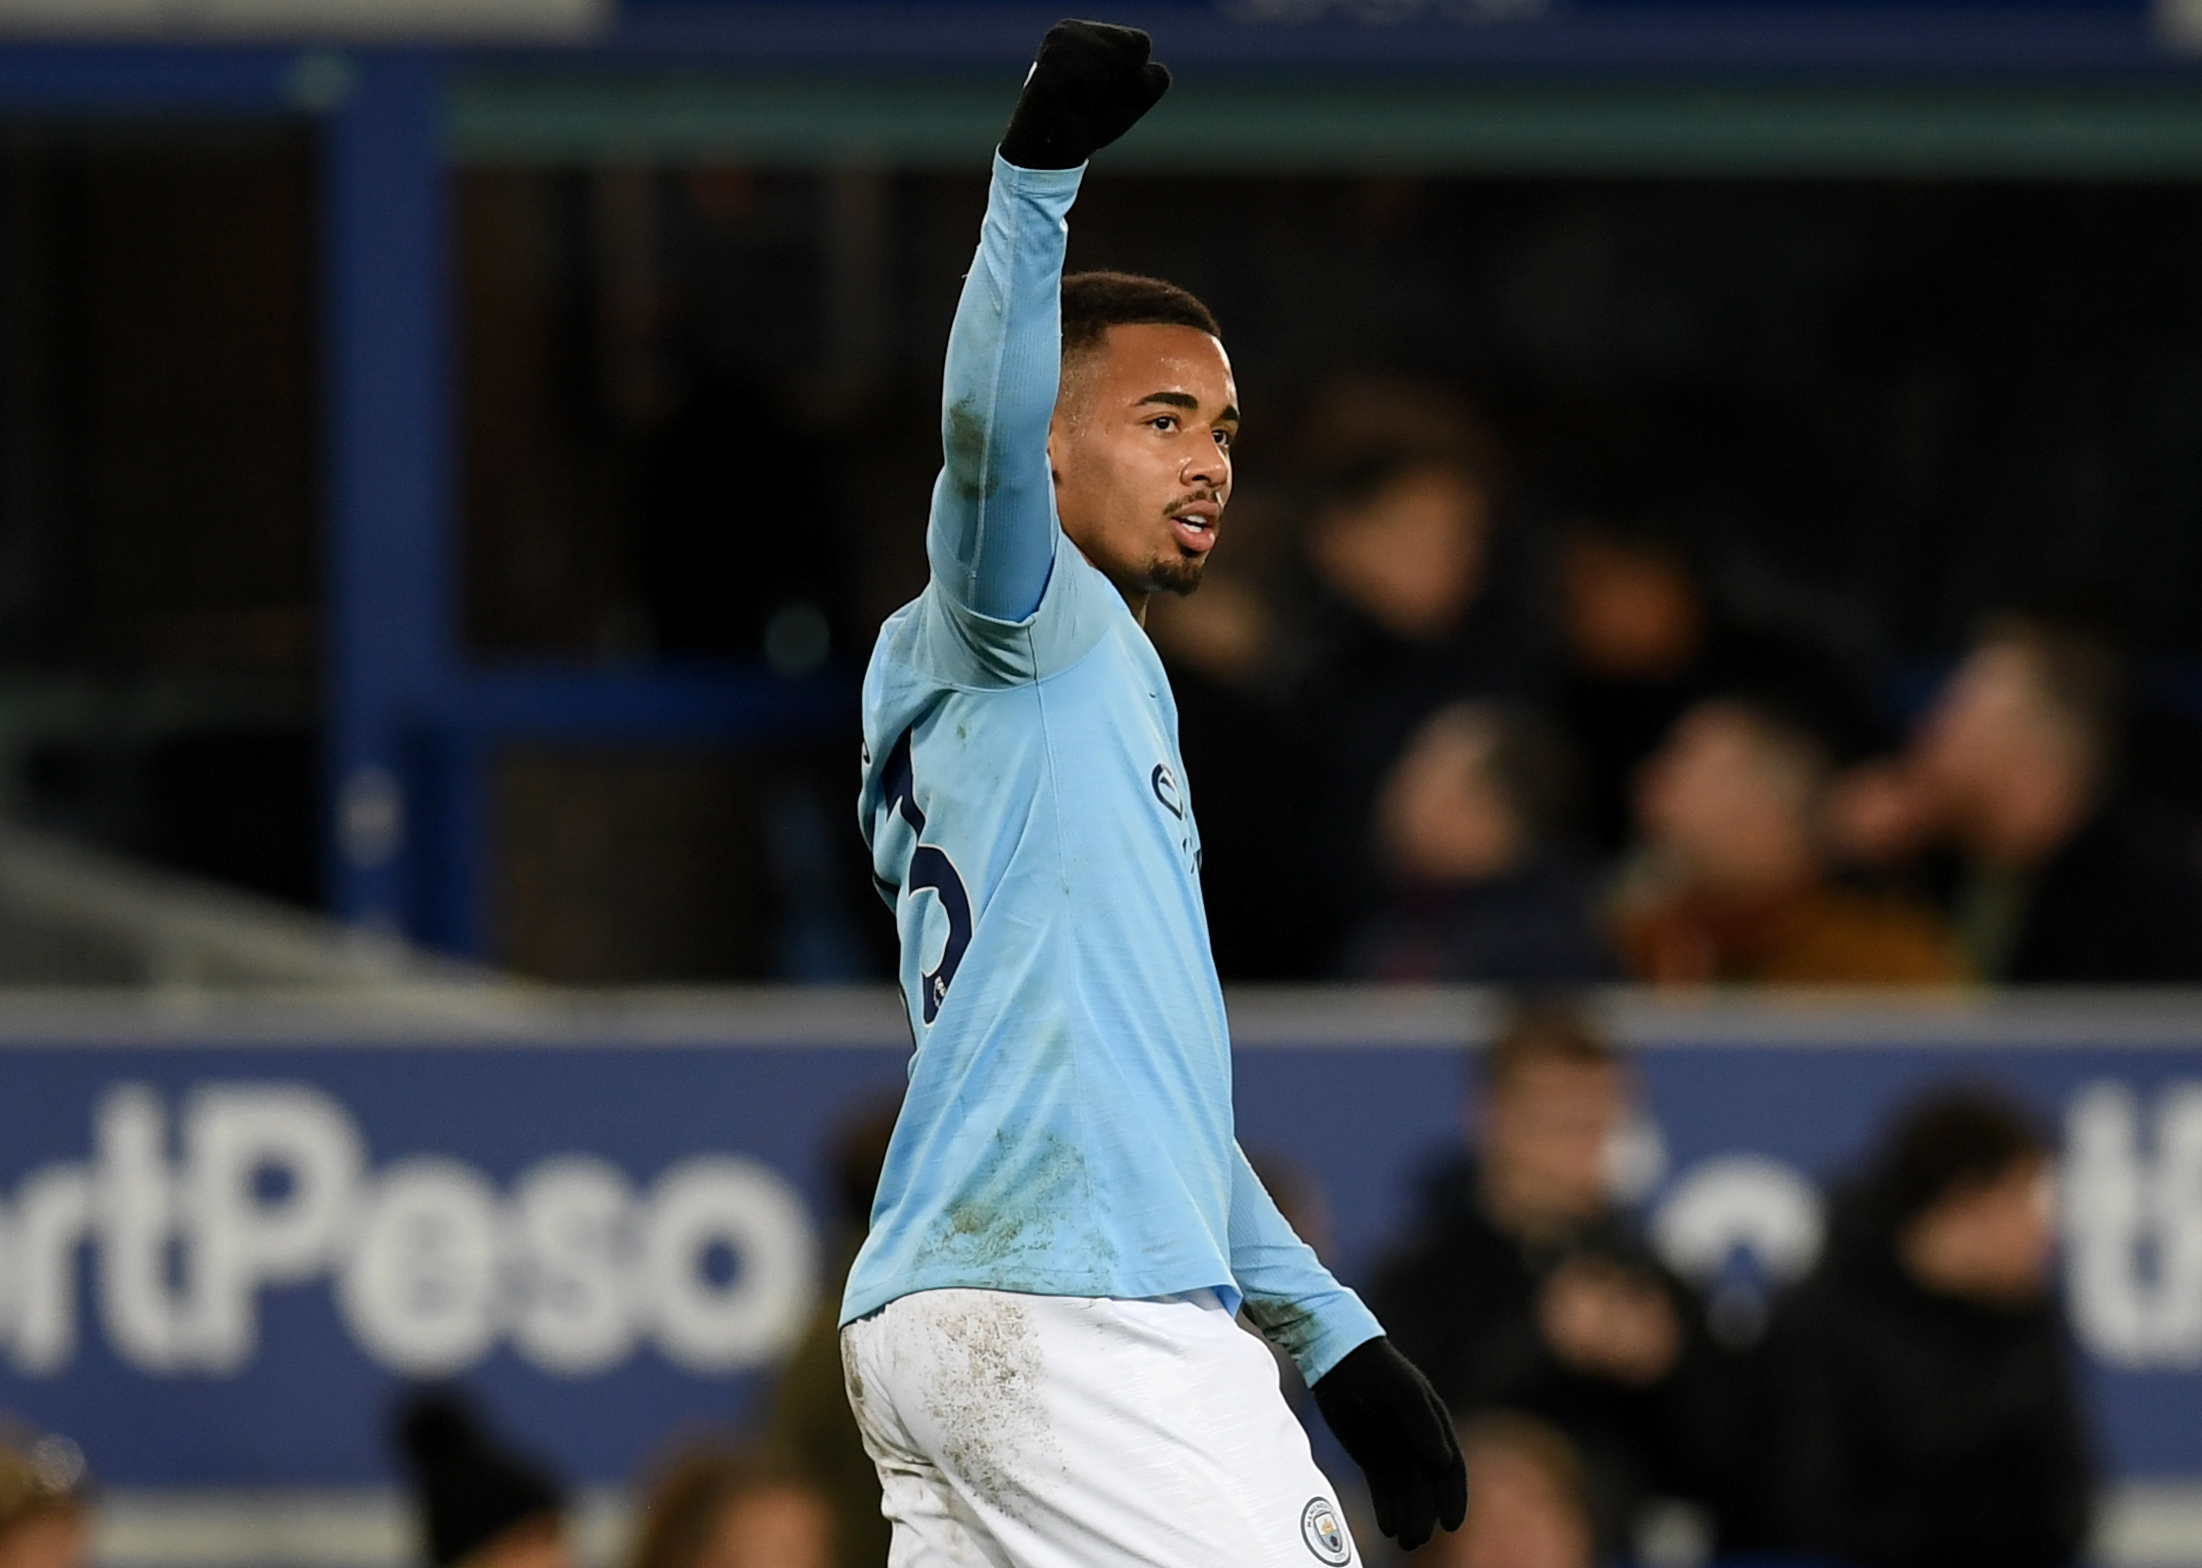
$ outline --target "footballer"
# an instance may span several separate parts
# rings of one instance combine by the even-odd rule
[[[861,824],[901,936],[900,974],[915,1039],[908,1091],[841,1313],[850,1404],[881,1477],[896,1567],[1211,1568],[1359,1561],[1341,1511],[1280,1391],[1274,1361],[1237,1315],[1294,1357],[1339,1442],[1365,1471],[1379,1527],[1410,1549],[1463,1518],[1466,1476],[1444,1407],[1363,1304],[1294,1236],[1234,1140],[1229,1031],[1199,890],[1200,843],[1170,685],[1142,624],[1151,595],[1194,591],[1230,504],[1239,398],[1215,320],[1196,298],[1165,282],[1114,273],[1063,275],[1068,216],[1090,155],[1128,131],[1170,85],[1143,32],[1067,21],[1047,33],[998,149],[980,243],[950,330],[943,401],[944,466],[931,497],[926,590],[883,624],[864,680]]]

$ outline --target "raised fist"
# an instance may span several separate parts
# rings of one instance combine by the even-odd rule
[[[1139,29],[1067,19],[1053,26],[1044,38],[1000,145],[1001,157],[1013,166],[1031,169],[1073,169],[1127,132],[1167,92],[1171,79],[1167,68],[1150,60],[1151,38]]]

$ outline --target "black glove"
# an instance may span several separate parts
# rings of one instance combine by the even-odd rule
[[[1426,1379],[1384,1336],[1358,1346],[1312,1386],[1316,1402],[1334,1437],[1365,1473],[1379,1529],[1409,1551],[1424,1545],[1438,1524],[1457,1530],[1466,1515],[1467,1476],[1449,1412]]]
[[[1150,61],[1151,38],[1138,29],[1069,19],[1052,26],[1044,38],[999,148],[1004,161],[1026,170],[1075,168],[1128,131],[1167,91],[1171,79],[1166,67]]]

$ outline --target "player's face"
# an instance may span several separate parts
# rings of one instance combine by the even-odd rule
[[[1049,442],[1059,513],[1072,542],[1142,611],[1147,597],[1158,590],[1186,594],[1197,588],[1232,490],[1232,444],[1238,428],[1237,396],[1228,358],[1217,339],[1194,328],[1162,325],[1112,326],[1099,347],[1074,362],[1059,401]]]

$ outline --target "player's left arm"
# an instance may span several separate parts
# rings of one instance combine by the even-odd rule
[[[1291,1227],[1241,1151],[1234,1145],[1234,1178],[1229,1227],[1230,1261],[1250,1322],[1288,1354],[1311,1386],[1360,1345],[1383,1334],[1383,1327],[1355,1293],[1338,1282]]]
[[[1466,1514],[1466,1474],[1450,1414],[1427,1380],[1394,1346],[1360,1298],[1337,1281],[1293,1231],[1236,1145],[1229,1231],[1232,1269],[1253,1326],[1294,1357],[1334,1435],[1365,1473],[1379,1529],[1410,1551],[1427,1541],[1437,1526],[1457,1529]]]

